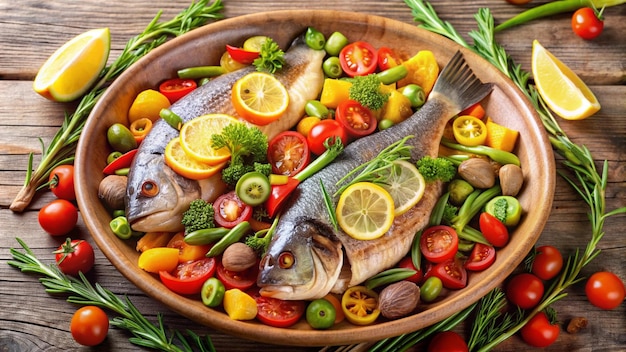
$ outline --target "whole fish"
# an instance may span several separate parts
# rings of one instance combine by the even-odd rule
[[[415,136],[407,140],[406,145],[412,145],[411,158],[413,162],[425,156],[436,157],[446,123],[463,109],[481,100],[491,91],[491,84],[483,84],[474,75],[459,51],[442,71],[426,103],[413,115],[405,121],[381,132],[359,139],[348,145],[335,161],[299,185],[281,215],[267,251],[261,262],[257,283],[261,288],[261,295],[290,300],[321,298],[330,292],[341,293],[347,288],[361,283],[373,275],[393,266],[408,253],[415,234],[426,226],[431,212],[443,190],[442,181],[427,183],[424,195],[418,204],[405,213],[395,218],[392,227],[380,238],[373,240],[356,240],[341,231],[337,231],[330,222],[327,208],[324,204],[320,181],[330,195],[338,189],[337,182],[350,171],[377,156],[379,152],[393,143],[407,136]]]
[[[201,181],[191,180],[180,176],[164,163],[164,151],[168,142],[179,135],[178,131],[163,120],[158,120],[140,146],[129,173],[125,201],[126,215],[134,231],[164,231],[173,232],[183,230],[182,215],[189,207],[190,201],[200,198],[211,202],[225,191],[225,186],[221,180],[221,173]],[[325,54],[323,50],[311,50],[299,36],[285,53],[285,66],[274,75],[289,91],[289,105],[287,111],[277,120],[267,125],[259,127],[270,139],[279,133],[293,127],[303,115],[306,102],[317,98],[322,88],[324,78],[322,63]],[[179,115],[184,122],[205,114],[220,113],[238,117],[231,102],[231,92],[233,84],[240,78],[256,69],[251,66],[218,77],[198,88],[171,106],[170,110]]]

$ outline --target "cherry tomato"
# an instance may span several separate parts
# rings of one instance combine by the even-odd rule
[[[451,331],[445,331],[436,334],[431,341],[428,346],[427,352],[469,352],[468,346],[462,337],[458,333]]]
[[[103,170],[103,174],[110,175],[114,174],[117,170],[130,167],[135,156],[138,150],[139,149],[135,148],[127,152],[116,158],[106,166]]]
[[[217,278],[222,282],[227,290],[235,288],[243,291],[248,289],[253,286],[256,282],[256,278],[258,273],[258,266],[254,266],[250,268],[240,272],[230,271],[224,268],[220,261],[218,263],[216,273]]]
[[[418,272],[405,280],[407,280],[416,283],[420,283],[423,277],[422,271],[417,269],[414,265],[411,256],[406,256],[396,265],[401,268],[405,268],[415,270]]]
[[[53,236],[60,236],[65,235],[71,231],[76,226],[78,218],[78,209],[70,202],[63,199],[57,199],[42,207],[38,215],[38,220],[41,227],[48,233]]]
[[[506,296],[509,301],[523,309],[530,309],[536,306],[540,301],[544,292],[544,286],[542,281],[535,275],[528,273],[523,273],[513,276],[506,286]]]
[[[317,155],[321,154],[327,149],[323,146],[326,139],[332,137],[339,137],[344,145],[347,145],[348,140],[346,131],[340,123],[332,119],[326,119],[321,121],[312,127],[307,136],[307,142],[311,151]]]
[[[257,319],[267,325],[282,328],[291,326],[298,322],[304,314],[305,310],[305,302],[301,300],[284,300],[268,297],[264,297],[254,291],[251,295],[255,300],[257,304]]]
[[[487,129],[485,124],[479,119],[473,116],[467,115],[463,115],[454,119],[452,127],[454,136],[457,142],[463,145],[470,146],[477,146],[485,143],[487,136]]]
[[[573,15],[571,25],[574,33],[583,39],[590,40],[599,36],[603,32],[604,24],[602,17],[593,8],[587,7],[578,9]]]
[[[351,77],[358,76],[364,76],[372,73],[376,70],[378,58],[377,53],[373,46],[366,42],[358,41],[346,45],[340,52],[339,57],[341,66],[344,72]]]
[[[310,150],[305,136],[298,132],[294,131],[285,131],[274,137],[268,144],[268,159],[274,173],[282,175],[293,176],[302,170],[310,161]]]
[[[433,267],[429,276],[435,276],[439,278],[442,282],[443,286],[449,289],[459,289],[464,288],[467,284],[467,273],[460,260],[455,258],[452,258],[437,264]]]
[[[464,266],[467,270],[474,271],[479,271],[484,270],[489,267],[494,263],[496,256],[496,252],[494,247],[492,246],[480,243],[476,243],[470,255],[465,262]]]
[[[430,227],[423,231],[420,240],[420,249],[425,259],[434,263],[441,263],[454,257],[458,250],[458,236],[455,230],[451,227],[444,225],[438,225]]]
[[[70,324],[70,331],[75,341],[80,344],[86,346],[95,346],[103,342],[107,335],[109,326],[109,320],[105,312],[97,306],[84,306],[77,310],[72,317]]]
[[[357,325],[367,325],[373,323],[380,314],[380,310],[378,308],[378,294],[364,286],[353,286],[344,292],[341,301],[343,312],[350,323]]]
[[[509,235],[508,230],[504,224],[488,212],[483,212],[479,217],[479,227],[485,238],[490,243],[495,247],[503,247],[508,243],[509,239]]]
[[[171,290],[177,293],[189,295],[196,294],[200,292],[205,281],[215,273],[216,267],[216,263],[215,258],[211,257],[212,258],[204,258],[197,260],[178,264],[176,268],[171,273],[166,271],[160,271],[159,276],[163,284]]]
[[[531,272],[542,280],[549,280],[555,277],[560,271],[563,265],[563,258],[558,249],[552,246],[547,245],[545,246],[541,246],[536,248],[531,268]]]
[[[67,200],[71,201],[76,199],[75,189],[74,184],[74,165],[61,165],[54,168],[51,172],[49,178],[49,187],[53,194],[58,198]]]
[[[235,47],[230,45],[226,45],[226,49],[232,59],[240,63],[245,65],[249,65],[253,63],[255,59],[259,57],[260,53],[256,51],[249,51],[242,48]]]
[[[60,245],[54,253],[57,266],[61,269],[61,271],[67,275],[76,276],[78,272],[87,273],[93,267],[95,260],[94,251],[91,245],[87,242],[83,240],[71,240],[69,237],[64,244]]]
[[[169,79],[161,83],[159,87],[159,91],[168,98],[168,99],[172,104],[191,92],[197,88],[197,83],[191,79],[187,79],[175,78],[173,79]]]
[[[377,121],[372,112],[358,102],[353,100],[344,100],[337,107],[335,115],[335,120],[339,122],[344,128],[349,136],[353,138],[359,138],[370,134],[374,132],[377,125]]]
[[[378,67],[380,71],[383,71],[401,64],[401,60],[399,58],[391,48],[385,47],[380,47],[377,53]]]
[[[547,347],[556,341],[560,332],[560,328],[558,324],[552,324],[549,320],[546,314],[542,311],[533,316],[528,323],[521,328],[520,332],[523,340],[528,344],[535,347]]]
[[[588,280],[585,287],[585,291],[588,299],[592,304],[602,309],[609,310],[616,308],[622,303],[626,295],[626,290],[623,282],[618,276],[610,272],[596,272]]]
[[[252,207],[246,204],[237,196],[235,191],[231,191],[218,197],[213,204],[215,211],[214,219],[216,223],[223,227],[232,228],[239,223],[243,221],[246,221],[252,217]]]

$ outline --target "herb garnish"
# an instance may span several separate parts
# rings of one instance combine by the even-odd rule
[[[256,67],[257,71],[263,71],[271,73],[281,70],[285,63],[284,52],[280,48],[278,44],[271,38],[267,38],[263,43],[260,50],[259,57],[253,61],[253,65]]]

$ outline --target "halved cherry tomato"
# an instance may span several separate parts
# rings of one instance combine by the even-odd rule
[[[190,79],[172,78],[174,79],[169,79],[160,84],[159,91],[168,98],[168,99],[172,104],[181,98],[197,88],[197,84],[194,80]]]
[[[215,211],[214,218],[216,223],[223,227],[232,228],[239,223],[243,221],[246,221],[252,217],[252,207],[244,203],[237,195],[235,191],[231,191],[218,197],[214,202],[213,205]]]
[[[347,145],[348,139],[345,128],[337,121],[332,119],[325,119],[314,125],[309,132],[307,136],[307,142],[311,151],[318,156],[327,150],[323,145],[327,138],[332,137],[340,137],[344,146]]]
[[[368,289],[364,286],[353,286],[344,292],[341,301],[342,309],[349,322],[356,325],[367,325],[372,323],[376,320],[380,313],[378,306],[378,294],[372,290]]]
[[[487,136],[487,129],[485,124],[479,119],[473,116],[468,115],[464,115],[456,118],[453,122],[453,134],[458,143],[468,146],[477,146],[485,143]]]
[[[380,47],[377,52],[377,58],[378,62],[377,64],[380,71],[383,71],[401,64],[401,60],[399,58],[391,48],[385,47]]]
[[[256,265],[250,268],[240,272],[230,271],[224,268],[220,261],[217,266],[216,276],[225,286],[226,290],[233,289],[239,289],[243,291],[248,289],[253,286],[256,282],[256,278],[258,273],[258,266]]]
[[[171,273],[166,271],[160,271],[159,274],[162,283],[171,290],[177,293],[189,295],[199,293],[205,281],[215,273],[216,267],[216,263],[215,258],[203,258],[198,260],[179,264]]]
[[[489,243],[496,247],[503,247],[508,243],[509,239],[509,235],[508,230],[504,224],[499,220],[489,213],[483,212],[479,217],[479,224],[480,230]]]
[[[415,270],[417,271],[417,273],[404,280],[412,281],[410,282],[419,283],[422,279],[423,275],[421,270],[416,269],[413,263],[411,256],[406,256],[396,265],[401,268],[405,268]]]
[[[433,275],[441,279],[444,287],[451,289],[459,289],[464,288],[467,284],[467,273],[460,260],[455,258],[453,258],[437,264],[432,268],[432,275]]]
[[[451,227],[444,225],[438,225],[427,228],[422,234],[420,241],[420,249],[426,260],[435,263],[440,263],[448,260],[454,257],[458,250],[458,236],[455,230]]]
[[[480,271],[485,269],[489,267],[494,263],[496,256],[496,252],[494,247],[492,246],[480,243],[476,243],[470,255],[465,262],[464,266],[467,270],[474,271]]]
[[[372,73],[376,70],[378,59],[377,52],[371,44],[362,41],[358,41],[347,45],[342,49],[339,55],[340,63],[343,70],[350,77],[367,75]]]
[[[260,53],[255,51],[249,51],[242,48],[235,47],[230,45],[226,45],[226,49],[232,59],[242,64],[249,65],[253,63],[255,59],[259,57]]]
[[[345,100],[338,105],[335,114],[335,120],[339,122],[344,128],[350,137],[357,138],[365,136],[373,133],[377,125],[377,121],[372,112],[358,102],[353,100]]]
[[[134,158],[135,154],[137,153],[138,149],[134,149],[125,153],[114,160],[106,166],[103,170],[103,174],[110,175],[114,174],[117,170],[130,167]]]
[[[302,170],[310,161],[310,152],[306,137],[300,133],[295,131],[286,131],[277,135],[269,142],[268,151],[268,159],[274,173],[282,175],[293,176]]]
[[[257,319],[267,325],[282,328],[288,327],[293,325],[301,319],[305,311],[305,302],[301,300],[283,300],[270,297],[262,297],[256,289],[255,292],[249,293],[257,303]]]
[[[181,263],[198,260],[205,257],[211,246],[209,245],[190,245],[184,241],[184,232],[181,231],[175,234],[170,240],[167,245],[167,247],[172,248],[179,248],[179,263]]]

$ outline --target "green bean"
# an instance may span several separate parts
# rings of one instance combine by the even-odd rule
[[[218,76],[224,74],[225,72],[224,68],[220,66],[198,66],[196,67],[191,67],[183,69],[177,71],[178,77],[184,79],[199,79],[201,78]]]
[[[428,226],[435,226],[441,224],[441,223],[445,209],[445,206],[448,201],[451,192],[445,192],[438,200],[435,204],[430,216]]]
[[[348,40],[342,33],[338,32],[333,32],[327,40],[324,48],[327,53],[331,56],[338,56],[342,49],[348,44]]]
[[[130,226],[126,217],[124,216],[119,216],[113,219],[112,219],[109,225],[111,229],[115,235],[122,239],[126,239],[130,238],[133,232]]]
[[[399,281],[401,281],[418,273],[415,270],[406,268],[393,268],[384,271],[378,274],[373,276],[365,282],[365,286],[369,289],[373,289],[380,286],[385,285]]]
[[[422,255],[420,247],[420,244],[422,232],[420,229],[415,235],[412,244],[410,253],[413,266],[418,270],[422,269],[421,268]]]
[[[326,40],[323,34],[315,29],[309,26],[305,35],[305,41],[307,45],[311,48],[315,50],[323,50],[326,43]]]
[[[399,91],[406,97],[411,101],[411,108],[419,108],[425,103],[426,99],[425,93],[422,87],[416,84],[409,84],[399,89]]]
[[[482,145],[472,147],[454,143],[447,139],[443,138],[440,143],[446,147],[465,152],[488,156],[493,160],[499,163],[504,164],[512,164],[520,166],[520,160],[515,154],[501,150]]]
[[[458,251],[467,253],[471,251],[474,247],[476,242],[467,240],[462,238],[460,238],[458,245]]]
[[[395,83],[400,80],[407,76],[409,70],[403,65],[397,65],[399,66],[392,67],[376,74],[381,83],[387,85]]]
[[[115,174],[119,176],[127,176],[129,174],[130,168],[121,168],[116,170],[115,169]]]
[[[309,100],[305,105],[305,112],[308,116],[312,116],[317,117],[321,119],[325,119],[329,117],[330,112],[328,108],[321,103],[320,101],[316,100]]]
[[[201,245],[210,244],[215,242],[219,240],[229,233],[230,229],[222,227],[218,227],[216,228],[212,228],[197,230],[185,235],[184,241],[188,244],[193,245]]]
[[[223,252],[229,245],[239,241],[250,229],[251,227],[248,221],[242,221],[234,227],[223,237],[216,243],[213,246],[206,255],[208,257],[213,257],[222,254]]]
[[[161,109],[160,112],[160,117],[166,121],[169,125],[178,130],[182,127],[183,122],[181,117],[169,109]]]
[[[204,78],[199,79],[198,84],[198,86],[202,86],[206,84],[212,80],[208,77],[204,77]]]
[[[339,58],[336,56],[329,56],[323,63],[322,67],[325,75],[330,78],[338,78],[342,76],[343,74],[343,70],[341,66]]]
[[[482,233],[478,230],[477,230],[470,226],[465,226],[460,230],[462,231],[457,231],[458,238],[468,241],[476,243],[480,243],[488,245],[491,245],[486,239]]]

